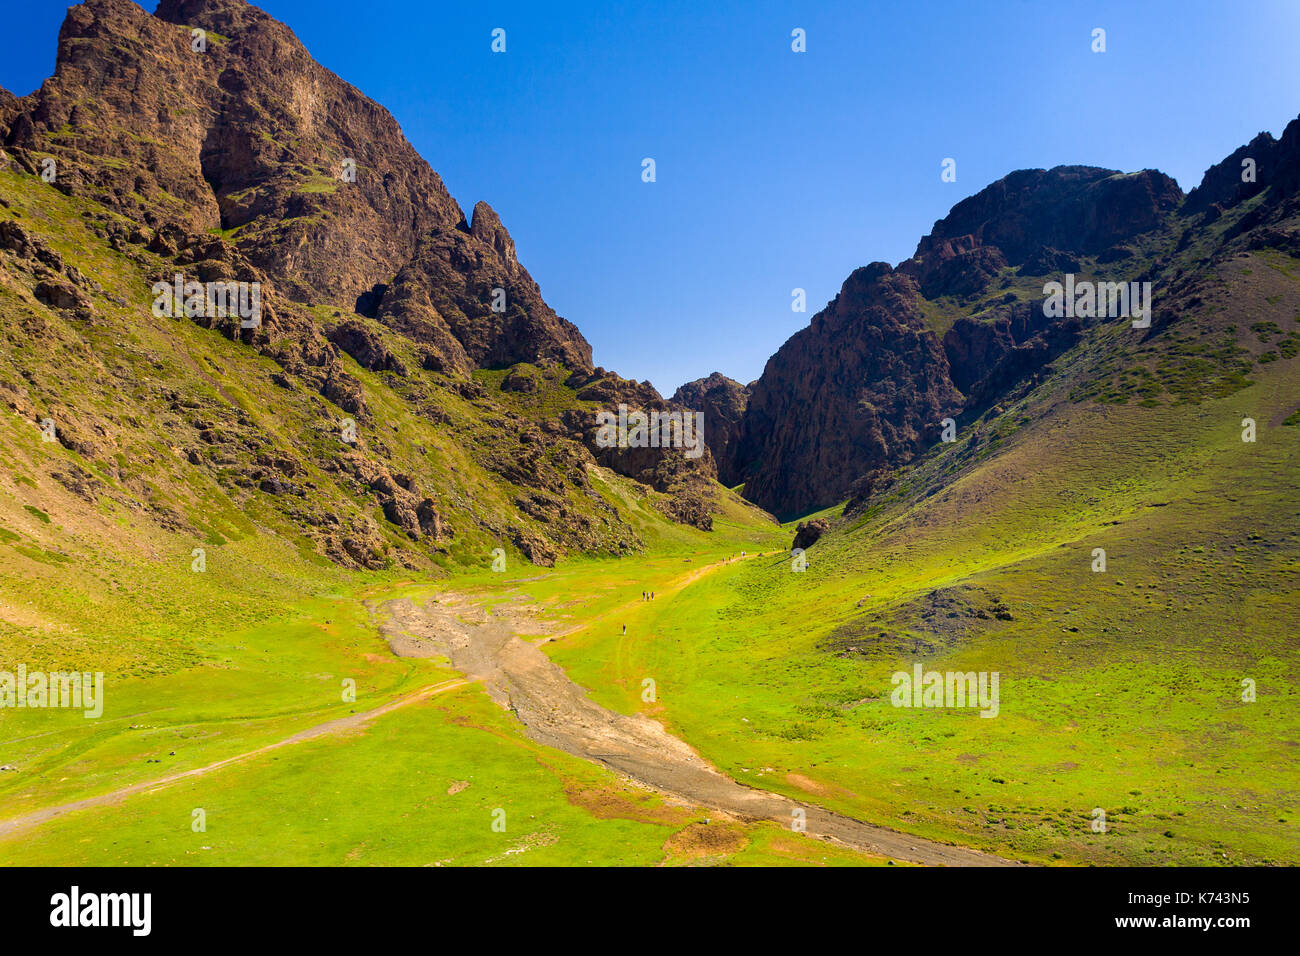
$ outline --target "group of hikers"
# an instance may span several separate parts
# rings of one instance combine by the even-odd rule
[[[642,601],[653,601],[655,598],[655,591],[642,591]],[[625,623],[622,627],[622,633],[626,635],[627,627]],[[741,550],[740,554],[742,558],[745,556],[745,552]],[[732,559],[735,559],[735,554],[733,552]]]
[[[642,601],[653,601],[655,598],[655,591],[642,591]],[[626,635],[627,628],[627,624],[622,624],[622,633]],[[745,558],[746,551],[741,551],[740,556]],[[733,553],[731,557],[735,560],[735,554]]]
[[[642,601],[651,601],[655,599],[655,593],[652,591],[642,591]],[[622,633],[625,635],[627,631],[627,624],[622,624]]]

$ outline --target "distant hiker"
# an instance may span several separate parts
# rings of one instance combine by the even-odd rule
[[[654,601],[655,595],[655,594],[652,590],[650,593],[650,599]]]
[[[622,634],[626,636],[626,624],[622,624]]]

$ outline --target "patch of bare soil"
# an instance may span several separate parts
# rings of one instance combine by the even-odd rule
[[[464,676],[482,682],[491,698],[516,716],[534,740],[617,771],[642,786],[747,820],[771,820],[789,828],[802,810],[807,834],[827,838],[870,853],[933,865],[1013,865],[1010,861],[964,848],[945,845],[870,825],[777,795],[743,786],[712,767],[685,743],[669,734],[659,723],[642,715],[623,715],[598,705],[534,644],[518,638],[506,620],[453,594],[444,594],[420,608],[407,598],[383,605],[387,620],[380,625],[394,651],[412,656],[445,656]]]
[[[565,794],[569,803],[584,810],[599,819],[623,819],[639,822],[681,826],[691,819],[692,812],[684,806],[655,805],[650,799],[650,795],[643,790],[636,795],[605,788],[571,785],[565,787]]]
[[[744,849],[750,843],[742,827],[736,824],[716,823],[695,823],[682,829],[667,840],[662,849],[674,860],[698,860],[730,856]]]

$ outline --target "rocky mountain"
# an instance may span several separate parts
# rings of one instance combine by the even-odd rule
[[[220,497],[347,568],[477,561],[496,544],[544,565],[567,551],[625,553],[661,520],[707,531],[728,494],[716,484],[713,457],[671,449],[608,449],[596,440],[596,413],[622,401],[652,410],[671,407],[654,389],[593,367],[591,348],[575,326],[549,309],[495,210],[479,201],[468,218],[387,111],[314,61],[289,28],[242,0],[163,0],[151,16],[130,0],[91,0],[70,8],[59,35],[55,73],[28,97],[0,91],[0,258],[6,345],[0,364],[0,396],[32,429],[48,419],[68,462],[26,460],[34,475],[48,469],[71,498],[68,508],[93,510],[108,501],[174,531],[204,533],[202,499]],[[177,303],[159,315],[155,283],[171,285],[248,282],[261,290],[258,322]]]
[[[724,485],[733,486],[743,480],[735,465],[736,448],[739,440],[741,423],[749,399],[752,386],[745,386],[715,371],[705,378],[692,381],[680,386],[671,398],[671,403],[703,412],[705,424],[705,440],[715,462],[719,479]]]
[[[877,465],[910,459],[938,438],[938,422],[957,407],[959,397],[949,380],[947,363],[940,343],[926,327],[915,280],[880,262],[853,272],[834,301],[774,354],[752,389],[737,450],[739,469],[745,476],[745,495],[754,502],[770,502],[769,510],[786,515],[843,498],[853,478]]]
[[[196,343],[149,312],[155,282],[258,282],[262,292],[259,324],[199,311],[184,320],[235,349],[211,353],[229,382],[206,367],[170,368],[149,399],[182,458],[242,504],[259,496],[333,560],[360,567],[444,559],[456,542],[505,539],[530,559],[546,562],[567,551],[634,549],[642,535],[608,480],[629,479],[658,517],[707,531],[726,485],[742,484],[748,501],[787,518],[863,495],[894,471],[927,455],[951,427],[997,429],[1008,405],[1057,373],[1057,363],[1096,348],[1111,319],[1043,314],[1043,285],[1069,274],[1102,282],[1151,281],[1161,292],[1152,327],[1068,380],[1077,400],[1181,400],[1240,387],[1251,365],[1239,338],[1190,346],[1172,327],[1210,293],[1207,271],[1246,249],[1293,251],[1300,132],[1293,122],[1279,140],[1264,133],[1211,169],[1190,195],[1153,169],[1130,174],[1080,165],[1014,172],[956,205],[896,268],[877,261],[850,274],[837,296],[771,358],[759,379],[745,387],[718,373],[681,387],[671,398],[593,365],[589,343],[546,304],[496,212],[480,201],[468,217],[383,108],[315,62],[288,28],[241,0],[164,0],[152,16],[128,0],[90,0],[70,9],[59,36],[55,74],[24,98],[0,91],[6,213],[0,220],[10,350],[0,373],[0,391],[31,425],[50,417],[82,473],[114,475],[110,449],[128,437],[121,410],[129,370]],[[599,440],[596,413],[624,404],[650,411],[702,411],[707,452],[608,447]],[[98,362],[118,363],[75,397],[53,369],[93,342]],[[252,401],[319,436],[309,443],[257,421]],[[276,391],[238,401],[231,390],[241,375],[270,382]],[[337,434],[350,421],[359,436],[339,449]],[[143,360],[128,343],[147,339]]]
[[[459,369],[552,358],[584,371],[591,370],[591,349],[574,326],[556,316],[542,300],[537,285],[519,263],[512,240],[489,205],[479,202],[469,223],[439,177],[408,143],[390,113],[313,60],[289,28],[241,0],[164,0],[152,17],[130,0],[95,0],[72,8],[60,32],[56,71],[37,92],[9,107],[5,146],[66,159],[59,181],[67,191],[92,196],[126,218],[152,228],[171,223],[195,233],[220,232],[263,276],[296,302],[352,304],[364,296],[358,308],[421,337],[447,367]],[[495,288],[504,290],[504,310],[491,310]],[[200,51],[192,32],[205,30]],[[382,303],[389,284],[393,300]]]
[[[1046,317],[1043,285],[1075,273],[1081,281],[1113,282],[1150,281],[1160,291],[1151,328],[1143,337],[1147,352],[1165,353],[1165,363],[1136,362],[1152,380],[1148,398],[1187,390],[1178,373],[1194,364],[1167,332],[1204,297],[1193,276],[1247,249],[1268,248],[1294,253],[1298,236],[1293,226],[1300,121],[1294,121],[1279,141],[1264,133],[1207,172],[1201,185],[1185,197],[1173,179],[1151,169],[1132,174],[1083,166],[1017,171],[957,204],[896,268],[877,262],[853,272],[837,297],[774,355],[751,391],[728,474],[745,480],[745,497],[785,518],[827,507],[849,495],[856,481],[911,463],[940,440],[943,419],[966,426],[1021,395],[1053,372],[1053,361],[1094,339],[1092,330],[1115,319],[1092,315]],[[1228,349],[1223,365],[1206,370],[1227,388],[1245,374]],[[1081,401],[1106,390],[1100,381],[1075,382]],[[1242,160],[1253,158],[1259,179],[1244,183]]]

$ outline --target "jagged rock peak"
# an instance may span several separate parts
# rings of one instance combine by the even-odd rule
[[[61,35],[56,72],[37,93],[14,102],[0,100],[0,141],[28,152],[49,152],[60,158],[60,184],[152,229],[173,224],[192,234],[220,231],[285,295],[299,302],[347,307],[376,318],[416,340],[436,366],[465,373],[472,365],[556,360],[575,370],[590,371],[592,350],[575,326],[555,315],[518,259],[513,240],[487,203],[476,205],[471,224],[429,164],[417,153],[390,112],[314,61],[289,28],[243,0],[164,0],[152,16],[129,0],[90,0],[69,10]],[[191,42],[194,26],[210,32],[202,45]]]
[[[736,447],[740,437],[741,424],[750,394],[750,388],[716,371],[707,377],[683,384],[676,390],[670,402],[703,413],[705,442],[716,461],[719,480],[728,486],[743,482],[743,476],[735,464]]]
[[[487,202],[479,201],[474,207],[470,224],[470,235],[490,245],[509,266],[514,267],[518,265],[514,242],[497,214]]]

